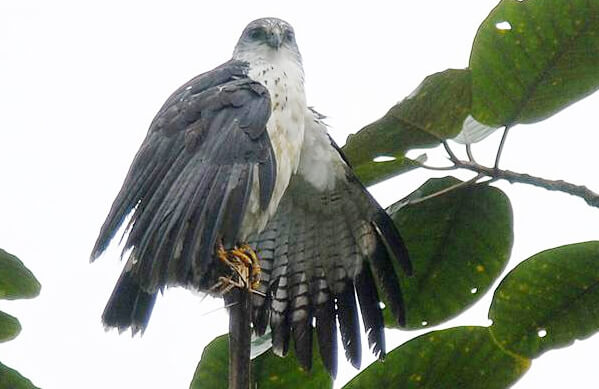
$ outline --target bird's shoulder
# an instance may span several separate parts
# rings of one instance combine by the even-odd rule
[[[268,90],[264,85],[248,77],[249,64],[243,61],[235,60],[230,60],[212,70],[201,74],[191,79],[176,90],[165,102],[152,121],[148,134],[171,135],[180,133],[196,127],[200,124],[212,121],[220,111],[227,110],[227,116],[229,120],[238,122],[240,127],[253,139],[258,138],[265,129],[265,125],[270,115],[270,98]]]

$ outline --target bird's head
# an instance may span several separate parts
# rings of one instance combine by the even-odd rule
[[[253,21],[245,28],[235,48],[233,57],[237,59],[245,59],[249,56],[253,57],[258,56],[270,61],[278,56],[291,56],[299,63],[301,63],[301,56],[295,38],[295,34],[292,26],[285,21],[277,18],[262,18]]]

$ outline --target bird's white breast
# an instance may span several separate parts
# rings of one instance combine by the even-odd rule
[[[283,57],[270,61],[255,61],[250,63],[249,77],[263,84],[269,91],[271,102],[271,115],[267,124],[267,129],[276,159],[276,180],[271,200],[266,211],[260,210],[259,199],[259,179],[256,171],[247,211],[241,229],[241,238],[245,239],[250,234],[262,231],[271,217],[273,216],[293,174],[297,173],[304,136],[306,102],[303,84],[303,72],[300,64],[292,60]]]
[[[307,109],[304,139],[298,172],[306,182],[312,185],[316,190],[321,192],[334,190],[337,180],[345,178],[345,163],[342,159],[337,151],[331,146],[331,142],[328,136],[326,126],[318,119],[313,111]]]

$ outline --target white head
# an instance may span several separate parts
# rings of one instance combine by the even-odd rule
[[[241,35],[233,53],[233,58],[252,62],[256,60],[264,60],[270,62],[283,58],[292,60],[301,66],[301,56],[295,38],[294,30],[290,24],[278,18],[262,18],[253,21],[246,27]]]

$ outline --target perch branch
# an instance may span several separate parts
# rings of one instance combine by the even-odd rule
[[[250,365],[251,333],[250,319],[251,317],[251,300],[250,291],[246,288],[233,288],[230,292],[225,295],[225,303],[229,306],[229,389],[249,389],[250,385]]]

